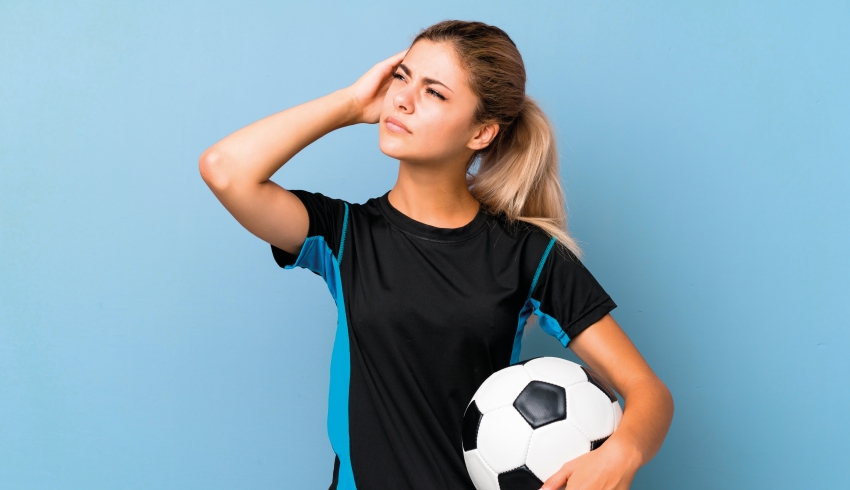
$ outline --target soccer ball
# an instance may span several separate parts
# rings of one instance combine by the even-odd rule
[[[501,369],[487,378],[475,393],[464,414],[462,429],[462,446],[466,467],[477,490],[538,490],[544,482],[568,461],[601,446],[619,425],[622,413],[616,394],[601,378],[589,369],[567,360],[553,357],[538,357]]]

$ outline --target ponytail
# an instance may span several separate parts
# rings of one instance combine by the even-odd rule
[[[478,163],[477,171],[466,175],[470,191],[489,212],[503,213],[509,222],[522,221],[536,226],[558,241],[580,259],[582,252],[575,240],[568,234],[564,195],[561,184],[557,150],[551,122],[533,98],[526,96],[518,115],[502,134],[501,130],[489,147],[476,156]]]

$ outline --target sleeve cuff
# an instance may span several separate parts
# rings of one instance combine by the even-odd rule
[[[577,336],[581,332],[601,319],[618,305],[609,297],[590,309],[565,329],[570,341]],[[567,347],[570,347],[568,342]]]

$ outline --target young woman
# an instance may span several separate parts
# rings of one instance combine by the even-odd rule
[[[616,305],[578,259],[580,250],[568,233],[554,135],[542,110],[525,93],[525,68],[516,46],[502,29],[477,22],[445,21],[424,29],[407,49],[374,66],[351,86],[265,118],[231,134],[204,152],[199,163],[201,175],[219,200],[245,228],[271,245],[274,258],[282,268],[305,267],[324,278],[337,304],[339,320],[332,358],[327,430],[336,456],[331,489],[475,489],[465,467],[461,442],[462,414],[475,391],[490,374],[518,361],[523,327],[530,314],[537,314],[542,327],[612,385],[625,401],[624,415],[616,432],[599,448],[567,463],[543,485],[543,489],[628,489],[636,471],[658,451],[673,417],[672,397],[609,313]],[[303,148],[332,130],[359,123],[379,123],[379,149],[399,161],[398,181],[390,191],[361,205],[303,190],[285,190],[268,179]]]

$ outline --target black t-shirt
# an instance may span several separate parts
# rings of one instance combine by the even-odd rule
[[[304,204],[309,214],[309,233],[298,257],[271,245],[275,261],[285,269],[304,267],[323,277],[336,303],[339,318],[332,355],[327,431],[335,454],[332,489],[382,490],[400,488],[415,490],[475,489],[464,464],[461,436],[462,414],[477,389],[490,374],[519,361],[521,336],[528,316],[536,313],[542,328],[566,346],[571,339],[617,306],[577,258],[539,228],[522,222],[510,225],[501,214],[488,214],[482,208],[473,220],[461,228],[438,228],[411,219],[390,205],[387,192],[360,205],[302,190],[291,190]]]

